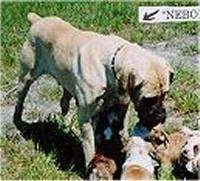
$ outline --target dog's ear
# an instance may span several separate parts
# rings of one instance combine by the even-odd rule
[[[119,88],[121,92],[128,92],[129,96],[133,98],[133,97],[137,97],[139,92],[139,91],[143,85],[143,83],[141,79],[140,78],[136,79],[135,75],[131,73],[129,74],[124,74],[119,77]]]
[[[135,76],[133,74],[129,74],[128,79],[127,89],[130,95],[134,94],[133,93],[133,92],[135,85]]]
[[[171,72],[170,73],[169,81],[171,85],[172,83],[174,78],[174,74],[175,73]]]
[[[122,91],[132,91],[133,87],[134,89],[135,83],[135,77],[132,73],[128,74],[125,73],[123,74],[119,77],[119,86]]]
[[[174,71],[173,67],[169,64],[169,62],[165,60],[165,64],[167,71],[168,69],[169,75],[169,83],[171,84],[173,80],[174,75]]]
[[[128,78],[129,80],[128,75],[124,74],[122,74],[119,78],[119,91],[122,92],[126,92],[127,91],[128,83]]]

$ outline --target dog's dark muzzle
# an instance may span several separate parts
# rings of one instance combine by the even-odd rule
[[[166,110],[162,104],[162,102],[156,102],[147,100],[149,99],[145,99],[141,101],[139,105],[136,109],[137,113],[138,111],[138,116],[141,122],[150,130],[155,126],[160,123],[164,123],[166,118]]]

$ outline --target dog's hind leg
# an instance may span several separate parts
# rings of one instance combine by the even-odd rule
[[[21,85],[19,86],[18,95],[17,103],[16,104],[13,118],[14,123],[19,130],[23,133],[24,129],[24,125],[25,127],[27,124],[26,122],[22,121],[23,107],[24,102],[30,87],[32,84],[41,74],[37,69],[32,69],[23,79],[23,85]]]
[[[18,96],[17,103],[15,107],[14,116],[14,123],[18,129],[22,132],[23,132],[23,129],[26,124],[26,123],[22,121],[23,106],[25,98],[31,85],[34,81],[33,79],[29,79],[25,81],[23,86],[20,87],[18,92]]]
[[[64,87],[63,92],[63,93],[60,103],[62,114],[64,116],[68,113],[69,109],[70,101],[72,97],[72,96]]]

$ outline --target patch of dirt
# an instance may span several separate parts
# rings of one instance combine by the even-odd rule
[[[49,113],[53,112],[55,113],[59,113],[60,111],[59,101],[49,101],[45,98],[40,95],[39,92],[42,88],[47,87],[50,89],[55,88],[55,87],[59,89],[58,85],[54,79],[49,76],[43,76],[33,83],[29,91],[24,104],[23,120],[25,120],[28,122],[35,122],[40,118],[42,119],[46,117]],[[13,117],[15,105],[15,101],[11,98],[13,95],[5,93],[7,92],[0,91],[0,100],[1,104],[0,115],[1,127],[5,127],[6,131],[4,131],[5,134],[10,136],[14,134],[16,134],[16,129],[13,123]],[[11,93],[14,94],[14,95],[16,99],[16,92]]]
[[[157,54],[165,58],[174,66],[185,66],[197,69],[200,68],[199,65],[199,61],[200,55],[198,54],[190,55],[186,55],[183,53],[183,49],[190,46],[198,46],[199,38],[199,37],[195,35],[193,36],[188,36],[181,39],[176,39],[176,38],[170,41],[161,42],[157,44],[144,44],[143,47],[147,48],[153,51]]]

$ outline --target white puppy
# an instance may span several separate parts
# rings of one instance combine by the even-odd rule
[[[126,151],[126,160],[124,164],[123,163],[123,168],[121,178],[123,180],[144,180],[149,179],[147,180],[153,179],[154,172],[155,162],[151,157],[149,154],[149,153],[151,150],[151,144],[146,142],[140,137],[132,137],[129,141],[127,145],[124,150]]]

